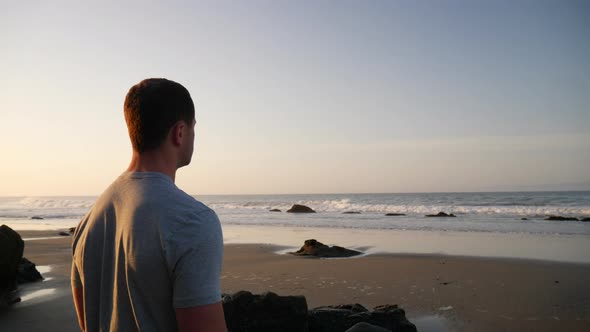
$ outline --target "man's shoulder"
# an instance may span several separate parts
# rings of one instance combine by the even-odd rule
[[[186,213],[195,214],[202,214],[215,213],[212,209],[202,202],[180,189],[175,186],[174,194],[168,202],[172,205],[176,205],[179,210]]]

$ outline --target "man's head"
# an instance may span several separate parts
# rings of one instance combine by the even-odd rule
[[[164,147],[171,147],[175,150],[178,161],[177,168],[189,164],[193,153],[195,116],[194,105],[188,90],[178,83],[166,79],[156,78],[146,79],[131,87],[126,97],[124,105],[124,113],[133,149],[140,154],[157,150]]]

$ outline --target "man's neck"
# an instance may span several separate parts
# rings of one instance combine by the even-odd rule
[[[157,172],[165,174],[171,178],[174,183],[175,180],[175,176],[177,168],[175,163],[168,158],[162,154],[157,152],[151,152],[139,153],[134,150],[130,164],[127,170],[129,172]]]

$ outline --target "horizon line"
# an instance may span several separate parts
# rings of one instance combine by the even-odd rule
[[[301,195],[351,195],[390,194],[469,194],[494,193],[544,193],[567,192],[577,193],[590,192],[590,188],[582,190],[578,189],[574,190],[509,190],[491,191],[487,190],[477,191],[426,191],[404,192],[346,192],[332,193],[328,192],[316,193],[260,193],[238,194],[225,194],[221,193],[213,194],[187,194],[193,197],[196,196],[270,196],[274,195],[278,196]],[[97,197],[101,194],[62,195],[49,195],[44,194],[40,195],[0,195],[0,198],[36,197]]]

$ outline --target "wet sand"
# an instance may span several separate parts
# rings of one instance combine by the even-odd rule
[[[283,295],[304,295],[310,308],[323,305],[347,303],[358,303],[371,307],[382,304],[397,304],[404,308],[409,319],[418,325],[420,331],[560,331],[589,331],[590,325],[590,265],[526,260],[427,255],[411,255],[381,254],[348,259],[312,259],[276,254],[281,248],[275,246],[248,244],[226,244],[222,277],[222,292],[231,293],[240,290],[248,290],[255,293],[270,291]],[[25,256],[38,265],[50,266],[50,270],[43,274],[49,280],[21,286],[21,294],[26,300],[0,311],[0,330],[47,330],[78,331],[69,287],[70,247],[71,237],[61,238],[25,241]],[[53,236],[58,232],[22,231],[23,238]],[[42,289],[46,291],[35,297],[29,297]]]

